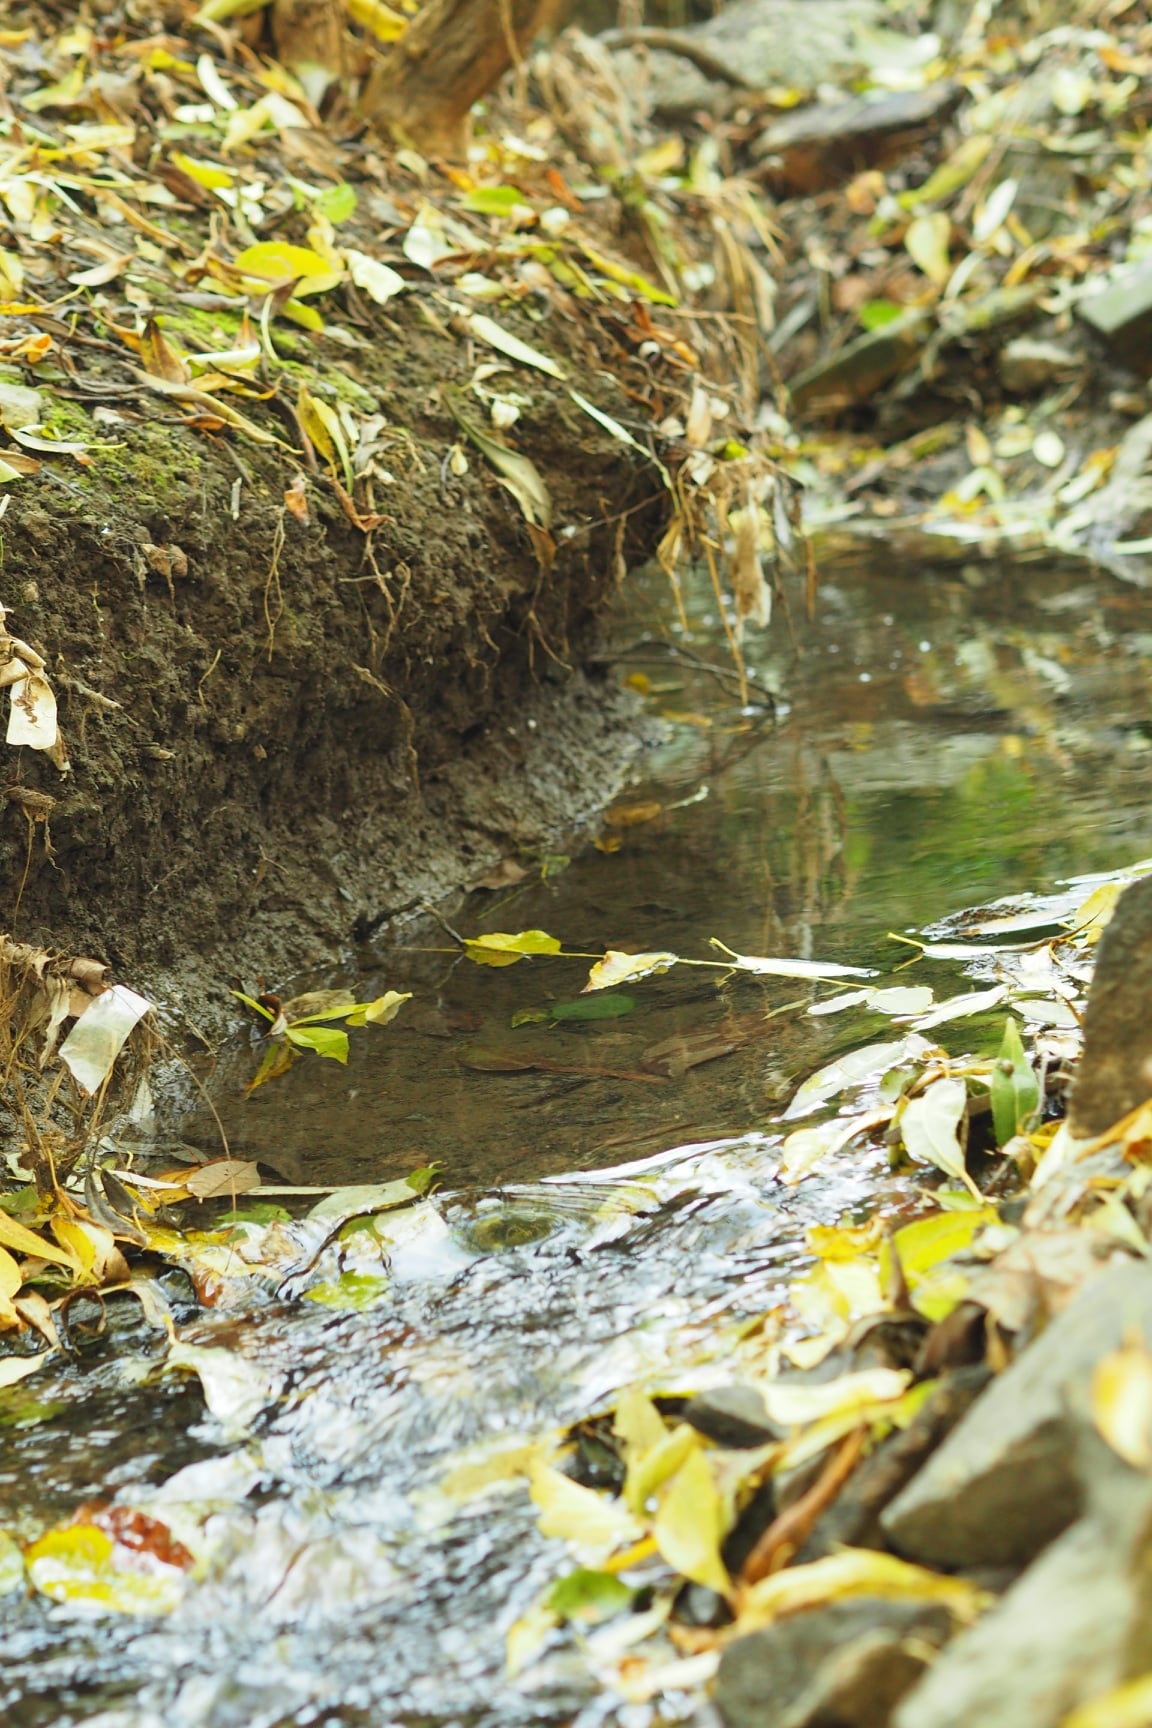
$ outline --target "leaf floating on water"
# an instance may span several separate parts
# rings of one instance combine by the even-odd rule
[[[373,1213],[413,1204],[420,1196],[420,1191],[405,1178],[379,1184],[351,1185],[336,1189],[310,1209],[308,1215],[311,1219],[329,1221],[335,1224],[357,1215]]]
[[[738,1626],[740,1633],[771,1623],[780,1616],[828,1602],[862,1595],[935,1601],[945,1605],[962,1624],[974,1621],[991,1600],[989,1594],[966,1580],[944,1576],[880,1552],[866,1549],[846,1548],[833,1556],[807,1564],[785,1569],[750,1587],[743,1596]]]
[[[191,1171],[185,1180],[184,1186],[190,1194],[201,1200],[225,1195],[242,1194],[260,1186],[261,1179],[256,1161],[224,1158],[214,1160]]]
[[[508,967],[528,955],[558,953],[562,947],[560,941],[541,930],[528,930],[513,934],[492,933],[465,940],[465,951],[470,959],[478,964],[493,967]]]
[[[665,951],[653,951],[637,954],[608,950],[603,959],[593,965],[582,994],[608,989],[625,982],[634,982],[646,977],[665,973],[680,960],[678,955]]]
[[[998,1145],[1002,1148],[1018,1133],[1026,1130],[1040,1104],[1039,1082],[1026,1056],[1016,1022],[1010,1017],[1006,1022],[1004,1039],[993,1072],[990,1089],[993,1120]]]
[[[777,976],[811,980],[832,979],[843,977],[874,977],[874,970],[835,963],[783,958],[755,957],[736,953],[716,938],[711,938],[710,945],[725,954],[733,968],[764,976]]]
[[[930,1163],[962,1182],[977,1199],[982,1198],[966,1168],[959,1135],[967,1104],[967,1092],[963,1081],[945,1078],[933,1082],[923,1094],[909,1101],[900,1119],[900,1127],[905,1147],[913,1159]]]
[[[917,1031],[925,1031],[957,1019],[969,1017],[988,1011],[1002,1002],[1007,994],[1006,985],[997,985],[985,990],[961,994],[940,1003],[928,1013],[914,1021]]]
[[[1092,1414],[1096,1428],[1112,1450],[1134,1469],[1152,1470],[1152,1354],[1139,1342],[1131,1342],[1103,1357],[1096,1367],[1092,1383]]]
[[[855,1138],[889,1122],[894,1114],[890,1107],[846,1120],[838,1119],[812,1127],[795,1130],[785,1138],[782,1150],[781,1176],[786,1185],[794,1185],[812,1170],[824,1158],[842,1150]]]
[[[685,1577],[696,1583],[721,1593],[729,1589],[731,1583],[719,1549],[728,1528],[724,1507],[709,1460],[699,1448],[694,1448],[672,1481],[661,1501],[653,1526],[653,1534],[663,1558]]]
[[[801,1084],[784,1115],[785,1120],[808,1114],[830,1099],[851,1087],[880,1076],[904,1061],[921,1055],[930,1047],[916,1033],[903,1039],[872,1044],[849,1052],[823,1067]]]

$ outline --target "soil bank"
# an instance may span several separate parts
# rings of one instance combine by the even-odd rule
[[[327,959],[427,897],[471,880],[507,851],[531,850],[608,798],[629,754],[629,711],[612,688],[578,670],[623,559],[651,545],[662,509],[651,469],[582,413],[559,383],[532,376],[519,439],[552,494],[552,545],[531,538],[515,501],[473,449],[466,473],[446,458],[462,442],[450,393],[466,390],[477,356],[406,303],[353,352],[311,337],[296,369],[316,395],[384,415],[386,480],[375,488],[381,523],[368,535],[351,521],[328,477],[279,450],[187,427],[175,403],[141,387],[127,362],[100,355],[91,372],[56,378],[50,365],[3,369],[10,379],[51,391],[52,409],[105,447],[88,468],[53,460],[8,492],[0,592],[12,629],[46,658],[72,767],[65,775],[42,753],[7,746],[0,781],[1,922],[22,937],[107,958],[119,974],[214,1020],[230,985],[268,980]],[[279,428],[269,402],[262,419],[298,446],[287,405]],[[292,480],[307,502],[306,522],[285,504]],[[566,332],[549,328],[550,343],[564,352]]]

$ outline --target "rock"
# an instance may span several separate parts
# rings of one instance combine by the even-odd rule
[[[1020,336],[1004,346],[999,354],[999,372],[1002,385],[1010,394],[1027,395],[1075,378],[1084,367],[1084,356],[1057,343]]]
[[[1023,1566],[1071,1525],[1083,1511],[1086,1491],[1077,1446],[1083,1432],[1087,1390],[1097,1361],[1135,1332],[1152,1342],[1152,1266],[1142,1263],[1108,1268],[1098,1274],[1060,1316],[984,1393],[922,1470],[882,1514],[881,1527],[891,1546],[901,1555],[935,1568]]]
[[[885,384],[912,365],[927,344],[932,324],[926,312],[911,310],[879,329],[869,332],[808,369],[788,383],[793,406],[798,411],[827,414],[867,401]]]
[[[761,1392],[753,1386],[735,1384],[716,1388],[698,1395],[691,1400],[682,1413],[682,1419],[714,1443],[725,1448],[748,1449],[770,1444],[783,1438],[785,1431],[769,1419]]]
[[[843,1546],[883,1546],[879,1525],[880,1514],[948,1435],[988,1383],[991,1372],[982,1365],[962,1368],[943,1375],[907,1428],[895,1431],[855,1470],[841,1493],[816,1523],[806,1544],[795,1558],[799,1564],[825,1557]]]
[[[735,0],[713,18],[675,33],[702,49],[707,57],[728,67],[728,87],[682,55],[654,49],[647,56],[652,108],[666,115],[689,112],[730,96],[732,85],[763,89],[780,85],[806,90],[862,66],[854,32],[877,23],[884,10],[875,0]],[[622,77],[630,90],[644,87],[635,50],[625,47],[613,55]]]
[[[41,424],[43,410],[43,398],[39,390],[14,383],[0,382],[0,423],[11,429],[20,429]]]
[[[723,1652],[714,1701],[726,1728],[886,1728],[895,1704],[919,1679],[932,1652],[949,1634],[949,1616],[939,1605],[866,1596],[798,1613],[735,1641]]]
[[[1146,414],[1125,433],[1106,485],[1071,513],[1072,523],[1062,525],[1062,537],[1116,577],[1141,587],[1152,586],[1152,557],[1140,549],[1152,533],[1152,476],[1148,473],[1152,458],[1152,414]],[[1135,542],[1136,552],[1118,549]]]
[[[1134,884],[1121,893],[1112,917],[1100,939],[1085,1021],[1085,1043],[1069,1103],[1069,1127],[1077,1137],[1092,1138],[1107,1131],[1115,1122],[1152,1096],[1152,876]]]
[[[1076,308],[1078,316],[1101,335],[1115,356],[1134,370],[1144,375],[1152,374],[1152,258],[1146,258],[1114,273],[1107,285],[1080,298]]]
[[[950,81],[930,85],[925,89],[856,97],[850,100],[814,104],[797,111],[767,128],[752,147],[752,155],[762,164],[761,173],[779,192],[811,194],[823,190],[870,166],[908,150],[926,133],[936,130],[957,107],[962,92]]]
[[[1056,1728],[1076,1706],[1152,1667],[1152,1483],[1115,1462],[1126,1478],[1108,1511],[1075,1523],[1034,1563],[985,1617],[954,1640],[897,1709],[894,1728]]]

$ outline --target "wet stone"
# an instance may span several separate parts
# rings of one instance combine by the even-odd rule
[[[1116,273],[1107,286],[1080,299],[1076,308],[1078,316],[1101,335],[1115,356],[1136,371],[1146,375],[1152,372],[1152,258]]]
[[[1084,369],[1083,355],[1058,343],[1023,336],[1007,343],[1000,351],[998,365],[1001,383],[1007,392],[1014,395],[1028,395],[1075,378]]]
[[[735,1449],[752,1449],[783,1439],[785,1431],[768,1418],[762,1394],[753,1386],[734,1384],[702,1393],[691,1400],[682,1413],[683,1420],[718,1446]]]
[[[1152,1095],[1152,877],[1128,887],[1118,900],[1113,915],[1100,940],[1085,1022],[1085,1045],[1070,1100],[1068,1125],[1077,1136],[1090,1138],[1103,1133]]]
[[[1078,1518],[1085,1504],[1086,1486],[1080,1460],[1089,1384],[1098,1360],[1133,1335],[1152,1341],[1152,1266],[1133,1264],[1103,1270],[986,1391],[912,1481],[881,1516],[881,1528],[895,1552],[917,1562],[946,1569],[1025,1565]]]
[[[763,164],[761,171],[776,189],[790,193],[812,194],[848,178],[856,172],[908,150],[928,129],[937,128],[958,105],[961,90],[952,82],[941,82],[920,90],[816,104],[800,110],[766,129],[753,146],[753,156]]]
[[[714,1700],[726,1728],[886,1728],[896,1704],[920,1678],[933,1650],[948,1637],[949,1616],[937,1605],[867,1596],[795,1614],[735,1641],[723,1652]]]

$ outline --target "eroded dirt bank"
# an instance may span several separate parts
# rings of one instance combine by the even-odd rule
[[[628,752],[620,700],[575,670],[612,578],[621,520],[631,548],[655,525],[652,476],[549,384],[534,385],[533,456],[554,498],[556,557],[542,568],[513,501],[489,473],[452,474],[444,460],[458,432],[437,387],[470,370],[458,343],[410,339],[339,359],[340,386],[365,410],[368,398],[404,429],[387,458],[396,480],[382,499],[386,520],[367,537],[346,518],[330,485],[307,478],[307,523],[284,506],[288,469],[280,453],[225,445],[175,426],[169,404],[138,397],[115,432],[120,447],[86,472],[48,470],[12,494],[4,525],[3,599],[11,628],[43,654],[57,690],[71,773],[30,749],[6,751],[0,841],[6,916],[20,936],[94,951],[152,987],[191,986],[200,1004],[237,980],[315,961],[437,890],[471,879],[507,846],[531,847],[604,796]]]

